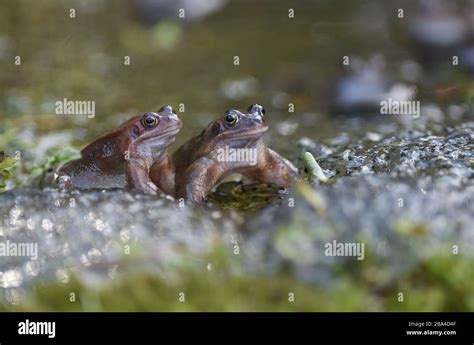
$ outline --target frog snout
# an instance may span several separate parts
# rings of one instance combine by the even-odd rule
[[[164,120],[168,123],[173,123],[180,126],[181,128],[182,123],[178,116],[175,114],[171,114],[173,115],[168,115],[164,117]]]
[[[258,123],[259,124],[265,124],[265,121],[263,117],[258,115],[252,115],[251,117],[251,121],[254,122]]]

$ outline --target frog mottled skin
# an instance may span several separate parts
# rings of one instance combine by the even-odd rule
[[[264,145],[262,137],[268,128],[264,118],[264,108],[259,105],[252,105],[245,114],[237,110],[228,110],[224,117],[213,122],[198,136],[190,140],[178,149],[172,156],[172,161],[175,167],[175,183],[174,194],[176,198],[182,198],[194,202],[202,202],[215,186],[226,177],[234,173],[238,173],[253,181],[274,184],[286,188],[298,179],[298,170],[287,160]],[[222,159],[222,153],[227,149],[251,149],[255,154],[255,160],[252,165],[249,161],[227,161]],[[152,169],[152,179],[155,180],[154,173],[159,174],[159,170]]]
[[[149,176],[150,167],[155,163],[168,160],[167,148],[173,142],[182,125],[180,120],[170,106],[163,106],[157,113],[149,112],[132,118],[113,131],[102,136],[90,144],[81,151],[82,158],[68,163],[58,171],[57,183],[63,188],[94,189],[132,188],[146,194],[159,194],[163,192],[152,182]],[[165,169],[160,172],[166,174]]]

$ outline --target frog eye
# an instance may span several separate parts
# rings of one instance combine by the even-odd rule
[[[257,113],[261,116],[263,117],[265,114],[265,108],[262,106],[258,104],[253,104],[248,108],[248,112],[253,113]]]
[[[159,122],[159,121],[158,117],[150,114],[146,114],[143,116],[142,123],[145,128],[152,128],[157,126]]]
[[[171,114],[176,114],[175,110],[169,105],[165,105],[161,107],[158,111],[159,112],[161,112]]]
[[[239,119],[238,115],[234,113],[227,113],[224,119],[227,126],[233,126],[238,123]]]

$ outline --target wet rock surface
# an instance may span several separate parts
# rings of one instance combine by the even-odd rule
[[[17,257],[13,256],[2,258],[1,265],[0,285],[8,295],[9,288],[27,288],[38,279],[67,282],[71,273],[91,278],[96,277],[98,281],[112,278],[121,262],[129,260],[142,269],[165,273],[165,268],[172,266],[178,261],[188,258],[187,265],[207,265],[201,261],[203,256],[212,249],[214,242],[232,237],[235,231],[235,224],[224,219],[219,211],[213,211],[205,216],[201,215],[205,210],[178,207],[174,202],[118,191],[79,193],[65,193],[54,190],[25,190],[5,193],[0,200],[0,208],[3,222],[0,232],[2,242],[15,244],[24,243],[37,244],[37,259],[26,256]]]
[[[454,128],[449,128],[436,135],[429,131],[423,132],[408,130],[399,136],[377,137],[374,142],[372,133],[359,141],[331,147],[314,144],[311,150],[319,157],[318,161],[327,174],[333,176],[332,183],[315,187],[313,197],[298,195],[298,188],[294,191],[295,199],[287,198],[284,202],[295,205],[284,212],[280,208],[268,208],[260,215],[246,224],[245,230],[249,237],[246,243],[260,260],[256,260],[263,271],[272,271],[289,266],[299,278],[324,283],[333,272],[333,266],[345,262],[352,267],[357,267],[357,257],[345,258],[326,256],[325,245],[335,240],[339,242],[364,243],[367,255],[380,262],[388,278],[393,279],[422,261],[428,260],[434,255],[452,255],[454,245],[465,255],[473,255],[474,238],[472,225],[474,220],[474,124],[470,122]],[[323,207],[314,204],[313,198],[321,199]]]
[[[284,272],[303,282],[327,285],[337,278],[338,267],[347,267],[355,274],[364,261],[376,262],[382,273],[376,283],[383,286],[433,255],[451,255],[454,247],[464,255],[472,255],[474,247],[472,228],[474,221],[474,166],[473,161],[474,123],[468,122],[436,134],[432,131],[407,130],[399,135],[370,133],[361,139],[333,140],[331,145],[304,141],[304,149],[311,150],[330,179],[329,183],[311,187],[302,183],[283,195],[279,190],[270,188],[264,193],[258,189],[242,190],[248,194],[257,193],[264,207],[271,200],[271,204],[256,212],[244,212],[219,208],[211,205],[200,207],[181,205],[177,201],[161,199],[119,191],[66,193],[51,189],[42,190],[25,188],[4,193],[0,199],[0,238],[3,243],[37,243],[37,258],[8,256],[1,259],[0,283],[5,299],[15,302],[39,280],[67,282],[71,274],[83,277],[89,282],[103,282],[138,266],[162,277],[172,277],[176,265],[184,265],[202,270],[213,263],[208,258],[218,247],[230,256],[238,254],[240,262],[234,269],[241,274],[272,276]],[[334,242],[341,243],[359,243],[364,245],[364,254],[343,257],[326,255],[326,246]],[[226,195],[226,188],[220,188],[219,193]]]
[[[377,133],[368,133],[361,139],[348,144],[336,145],[331,148],[312,149],[313,154],[319,157],[320,164],[326,168],[333,171],[339,176],[357,176],[363,174],[385,173],[394,178],[421,178],[419,182],[441,178],[449,176],[446,180],[451,184],[458,186],[472,184],[473,180],[474,148],[474,122],[469,122],[455,127],[436,127],[436,131],[426,128],[422,131],[414,129],[403,129],[396,135],[391,134],[383,136]]]

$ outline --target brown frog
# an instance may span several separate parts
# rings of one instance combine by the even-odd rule
[[[232,109],[226,112],[224,117],[209,124],[203,132],[180,147],[172,156],[172,161],[175,167],[175,184],[174,195],[178,198],[183,198],[195,202],[201,202],[211,192],[214,187],[226,177],[234,173],[238,173],[253,181],[274,184],[286,188],[298,179],[298,171],[289,161],[264,145],[262,137],[268,128],[265,122],[264,115],[265,111],[262,106],[256,104],[249,107],[247,114]],[[153,166],[151,176],[153,181],[156,181],[155,175],[160,175],[160,169],[155,170]]]
[[[150,167],[155,163],[167,158],[166,148],[173,142],[182,125],[180,120],[170,105],[165,105],[157,113],[149,112],[132,118],[113,131],[106,134],[95,140],[81,151],[82,158],[65,164],[58,172],[57,182],[62,188],[95,189],[106,189],[130,187],[147,194],[155,194],[163,192],[151,181],[149,174]],[[165,174],[165,169],[159,172]]]

